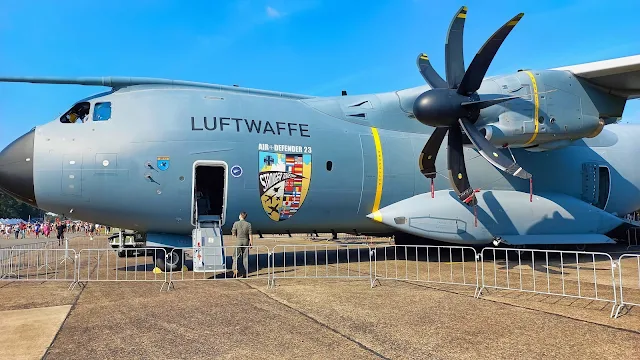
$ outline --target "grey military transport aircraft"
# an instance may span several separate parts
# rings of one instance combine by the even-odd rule
[[[433,69],[426,54],[417,56],[418,70],[428,85],[385,93],[320,97],[176,80],[118,77],[80,78],[1,77],[0,81],[105,86],[111,90],[76,102],[65,114],[22,135],[0,153],[0,187],[16,198],[37,207],[76,218],[135,230],[146,235],[147,245],[170,249],[191,244],[191,234],[205,216],[227,234],[239,211],[247,211],[254,230],[263,233],[309,232],[352,232],[364,234],[396,234],[398,244],[412,237],[466,245],[503,244],[509,245],[614,243],[607,234],[631,225],[621,216],[640,208],[640,172],[631,159],[640,151],[640,127],[618,124],[627,100],[640,96],[640,55],[549,70],[521,70],[511,74],[484,78],[501,44],[524,14],[511,18],[484,44],[465,71],[463,56],[463,31],[467,8],[463,6],[452,19],[445,45],[446,75],[444,79]],[[175,250],[166,259],[166,266],[179,265],[182,252]]]

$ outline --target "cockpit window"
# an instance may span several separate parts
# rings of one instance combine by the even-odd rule
[[[96,103],[94,107],[93,117],[93,121],[105,121],[110,119],[111,115],[111,103],[109,102],[104,102],[100,103]]]
[[[60,122],[65,123],[84,123],[87,119],[90,109],[90,102],[82,102],[76,104],[67,112],[60,117]]]

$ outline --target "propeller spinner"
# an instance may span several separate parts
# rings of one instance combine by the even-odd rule
[[[432,179],[436,177],[435,159],[444,137],[448,132],[448,162],[449,178],[455,191],[461,200],[470,205],[476,205],[475,195],[467,177],[464,159],[462,137],[462,129],[483,157],[493,165],[510,175],[529,180],[531,175],[510,158],[506,157],[485,138],[474,125],[482,109],[506,101],[519,97],[511,96],[481,101],[477,92],[492,61],[504,40],[524,14],[520,13],[506,23],[488,39],[476,55],[467,70],[464,69],[463,48],[463,30],[468,7],[463,6],[455,15],[449,28],[445,50],[446,81],[441,78],[433,68],[426,54],[418,55],[417,64],[421,74],[425,80],[432,88],[418,96],[413,107],[414,116],[422,123],[436,128],[424,147],[420,156],[419,163],[422,174],[426,177]]]

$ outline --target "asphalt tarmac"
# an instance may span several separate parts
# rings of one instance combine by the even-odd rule
[[[371,288],[368,275],[370,267],[352,257],[347,265],[340,254],[335,261],[300,264],[283,263],[288,257],[284,249],[275,271],[295,277],[305,271],[309,278],[279,278],[274,289],[267,288],[266,277],[212,281],[186,281],[193,276],[189,270],[183,273],[184,281],[175,280],[175,290],[160,292],[161,281],[88,282],[87,286],[68,291],[69,282],[0,282],[0,344],[13,344],[12,348],[0,347],[0,358],[41,358],[51,359],[122,358],[153,359],[161,357],[180,358],[237,358],[245,355],[260,358],[361,359],[390,358],[394,359],[545,358],[616,359],[637,357],[640,338],[640,311],[633,309],[617,319],[610,319],[611,303],[502,290],[488,289],[479,300],[474,298],[475,286],[444,285],[415,281],[381,279],[378,286]],[[424,261],[399,256],[378,261],[378,272],[385,263],[388,269],[399,270],[398,279],[408,278],[415,273],[433,275],[436,268]],[[336,246],[329,240],[281,237],[257,240],[257,244],[268,246],[307,243],[308,249],[323,245]],[[60,327],[33,333],[35,325],[19,321],[19,309],[30,309],[30,318],[52,319],[47,323],[61,323]],[[117,262],[109,264],[93,262],[79,263],[90,267],[91,275],[111,276],[116,269],[132,269]],[[77,238],[71,241],[74,248],[94,248],[105,243],[103,238],[93,239]],[[355,274],[349,279],[324,279],[308,276],[327,269],[333,274]],[[440,275],[448,274],[450,264],[457,275],[463,263],[455,257],[449,263],[441,262]],[[526,266],[522,264],[501,270],[515,274]],[[135,267],[140,273],[151,274],[153,266]],[[136,257],[138,264],[152,263],[151,257]],[[33,340],[29,346],[17,340],[26,336]],[[388,239],[373,239],[380,247],[388,243]],[[600,263],[596,263],[596,272],[608,272]],[[72,306],[62,321],[58,321],[65,312],[64,305]],[[297,253],[290,258],[312,259]],[[360,240],[344,240],[343,243],[354,243]]]

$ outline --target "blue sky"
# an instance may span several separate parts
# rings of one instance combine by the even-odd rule
[[[502,46],[487,75],[509,73],[521,68],[542,69],[640,54],[640,25],[634,17],[638,9],[637,0],[599,1],[588,0],[486,1],[382,0],[367,1],[321,0],[156,1],[149,0],[70,1],[0,0],[0,74],[11,76],[144,76],[208,82],[316,95],[339,95],[343,88],[351,94],[390,91],[424,84],[415,66],[416,54],[426,51],[439,74],[444,75],[444,39],[451,18],[461,5],[469,5],[469,11],[465,27],[465,64],[469,64],[478,49],[495,30],[517,13],[524,12],[525,16]],[[38,124],[49,122],[81,98],[104,91],[106,88],[64,85],[0,84],[0,148]],[[640,123],[640,99],[628,102],[623,122]]]

